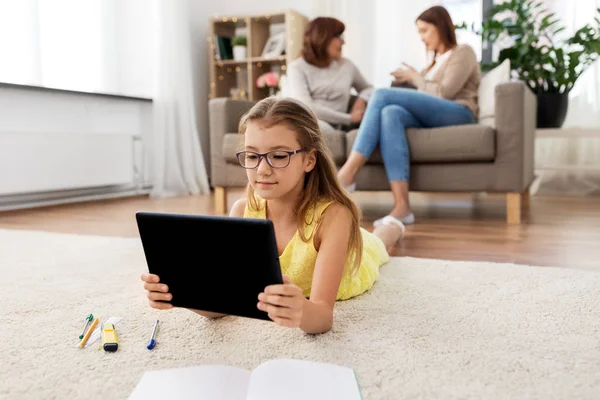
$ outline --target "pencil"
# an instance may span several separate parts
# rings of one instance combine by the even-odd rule
[[[94,330],[99,321],[97,317],[95,317],[89,328],[80,342],[79,345],[80,348],[83,348],[89,338],[91,334]]]

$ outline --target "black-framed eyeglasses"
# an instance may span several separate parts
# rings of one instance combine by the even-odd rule
[[[241,166],[246,169],[254,169],[258,167],[262,159],[265,158],[268,164],[273,168],[286,168],[290,163],[292,155],[305,151],[305,148],[292,151],[280,150],[276,150],[265,153],[259,153],[251,151],[241,151],[236,153],[236,156]]]

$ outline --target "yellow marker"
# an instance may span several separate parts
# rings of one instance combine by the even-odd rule
[[[110,323],[103,323],[101,334],[103,347],[105,351],[113,352],[117,351],[118,347],[118,341],[114,325]]]
[[[81,340],[78,347],[83,348],[98,323],[98,318],[94,318],[89,328]]]

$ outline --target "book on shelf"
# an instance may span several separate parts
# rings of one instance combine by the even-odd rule
[[[228,60],[233,59],[233,51],[231,43],[231,38],[224,36],[218,35],[214,35],[213,38],[215,49],[215,53],[218,60]]]
[[[354,370],[351,368],[334,364],[293,359],[277,359],[264,362],[251,371],[236,367],[221,365],[209,365],[146,371],[127,400],[160,400],[169,399],[176,400],[209,399],[244,400],[302,400],[306,399],[317,400],[362,400],[361,394]]]

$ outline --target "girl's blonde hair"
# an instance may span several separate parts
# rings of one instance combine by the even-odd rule
[[[322,218],[314,222],[315,214],[309,215],[309,211],[321,200],[337,202],[350,210],[352,218],[351,230],[346,259],[351,260],[351,267],[353,272],[357,271],[361,261],[363,245],[360,229],[360,213],[358,208],[339,183],[333,158],[323,134],[319,128],[317,118],[302,102],[289,98],[268,97],[258,102],[241,118],[239,126],[239,133],[243,135],[249,122],[258,123],[261,127],[268,128],[278,125],[283,125],[295,132],[301,148],[307,151],[316,149],[316,166],[306,175],[303,192],[296,211],[299,234],[302,240],[306,242],[311,238],[304,236],[304,224],[316,223],[318,228]],[[246,189],[246,193],[249,206],[254,210],[258,210],[260,206],[253,189],[249,183]]]

